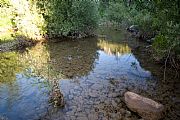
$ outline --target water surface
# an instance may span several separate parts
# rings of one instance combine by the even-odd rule
[[[156,81],[151,72],[144,68],[143,68],[134,54],[128,44],[129,36],[125,31],[111,31],[103,31],[98,37],[94,37],[78,40],[71,40],[55,43],[38,44],[32,48],[27,49],[24,53],[16,52],[0,53],[0,116],[13,120],[44,119],[76,119],[80,120],[85,119],[93,120],[97,119],[101,120],[110,119],[123,119],[127,118],[132,119],[138,119],[139,117],[135,114],[130,112],[126,107],[123,101],[123,95],[126,90],[138,90],[140,92],[145,91],[151,93],[155,93]],[[48,82],[50,80],[56,80],[59,85],[59,90],[63,95],[65,103],[65,107],[61,108],[54,107],[50,102],[50,93],[51,89]]]

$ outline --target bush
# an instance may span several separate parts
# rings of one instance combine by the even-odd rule
[[[156,50],[156,54],[160,57],[166,56],[164,55],[167,54],[169,46],[168,42],[169,44],[169,42],[167,37],[163,35],[157,35],[153,44],[153,48]]]
[[[47,25],[48,34],[51,36],[56,35],[62,35],[66,36],[69,32],[77,31],[81,31],[83,32],[87,30],[87,29],[94,28],[97,26],[98,18],[98,14],[97,3],[94,1],[85,0],[75,1],[69,1],[55,0],[51,0],[46,2],[42,1],[38,2],[37,4],[41,9],[43,15],[46,21]]]
[[[16,35],[23,35],[29,38],[36,39],[40,38],[44,35],[47,34],[51,36],[55,35],[56,36],[68,35],[69,32],[77,31],[82,32],[89,32],[89,31],[97,26],[98,18],[98,11],[97,2],[88,0],[73,1],[51,0],[37,0],[39,1],[31,0],[1,0],[0,8],[0,12],[4,13],[2,14],[1,15],[0,24],[2,28],[6,28],[7,27],[13,31],[16,30]],[[6,33],[10,35],[12,34],[10,33]]]
[[[13,37],[13,31],[11,30],[12,26],[11,19],[12,19],[11,15],[12,17],[12,6],[10,6],[9,1],[5,0],[0,0],[0,14],[1,12],[0,17],[0,42],[3,42],[7,40],[11,40],[15,39]]]
[[[123,22],[121,21],[125,21],[129,22],[130,20],[130,14],[128,12],[128,8],[123,5],[125,4],[122,4],[111,2],[108,10],[107,11],[107,16],[108,20],[113,21],[119,23]]]
[[[43,35],[46,32],[44,28],[45,28],[45,22],[42,15],[40,13],[39,15],[39,10],[36,5],[33,1],[21,0],[15,0],[17,1],[9,0],[2,0],[0,10],[2,14],[1,15],[0,24],[1,28],[6,29],[7,27],[7,30],[5,30],[7,36],[12,36],[21,35],[25,36],[29,38],[36,39],[38,35],[39,36]],[[1,36],[1,39],[9,39],[7,38],[2,38]]]
[[[179,38],[180,34],[179,23],[179,18],[180,16],[179,11],[178,0],[171,1],[167,0],[160,1],[154,0],[150,1],[148,0],[145,0],[141,1],[121,1],[111,2],[108,13],[108,18],[112,21],[119,22],[126,21],[127,24],[134,24],[139,26],[142,33],[150,34],[151,37],[154,37],[154,35],[158,35],[155,38],[155,42],[153,45],[157,53],[161,53],[163,57],[164,56],[167,56],[167,52],[170,48],[172,52],[179,53],[178,50],[180,45]]]

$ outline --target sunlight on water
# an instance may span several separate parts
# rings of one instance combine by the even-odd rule
[[[122,44],[118,43],[114,43],[110,41],[99,39],[97,44],[100,49],[101,49],[109,55],[115,55],[119,57],[122,55],[131,53],[131,50],[129,46],[125,43],[120,43]]]

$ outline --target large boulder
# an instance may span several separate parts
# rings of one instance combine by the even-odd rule
[[[128,108],[134,112],[138,113],[143,119],[148,120],[158,120],[162,118],[163,118],[164,107],[163,105],[152,100],[148,98],[144,97],[132,92],[127,92],[124,94],[125,98],[125,102]]]

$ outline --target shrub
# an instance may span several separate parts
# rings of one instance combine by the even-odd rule
[[[36,39],[41,38],[44,34],[48,34],[51,36],[55,35],[56,36],[68,35],[69,32],[78,31],[83,32],[87,32],[91,29],[95,28],[97,26],[98,18],[98,11],[97,2],[88,0],[73,1],[51,0],[37,0],[39,1],[31,0],[1,0],[0,9],[0,11],[4,13],[2,14],[1,15],[0,24],[3,29],[6,26],[13,30],[16,29],[16,35],[23,35],[29,38]]]
[[[131,21],[129,20],[130,16],[130,13],[129,15],[127,7],[124,6],[124,4],[122,4],[111,2],[109,7],[107,11],[108,18],[107,16],[108,20],[113,21],[119,23],[120,23],[124,20],[127,21]]]
[[[5,28],[9,29],[4,32],[6,32],[6,36],[10,36],[21,35],[25,36],[29,38],[36,39],[38,35],[39,36],[40,36],[46,32],[44,28],[45,28],[45,22],[42,15],[40,13],[39,15],[39,10],[32,0],[31,1],[23,0],[15,0],[17,1],[11,0],[2,0],[0,10],[2,14],[1,13],[0,25],[2,29],[7,29]],[[9,39],[7,38],[2,38],[1,36],[1,39]]]
[[[47,27],[48,33],[50,36],[57,35],[64,35],[66,36],[69,32],[76,31],[85,31],[88,29],[93,28],[97,26],[98,18],[98,14],[97,3],[94,1],[85,0],[75,1],[69,1],[55,0],[52,0],[48,1],[40,1],[36,4],[41,8],[41,10],[47,24]]]
[[[147,33],[151,35],[152,38],[156,33],[155,41],[153,45],[155,49],[155,51],[163,56],[167,56],[167,52],[170,48],[172,52],[179,53],[178,50],[180,45],[179,40],[180,37],[179,20],[180,15],[179,12],[178,0],[171,1],[167,0],[160,1],[154,0],[150,1],[148,0],[138,1],[119,1],[113,2],[110,5],[108,13],[108,18],[112,21],[119,22],[126,21],[126,23],[131,24],[135,24],[139,26],[142,32],[143,33]]]

